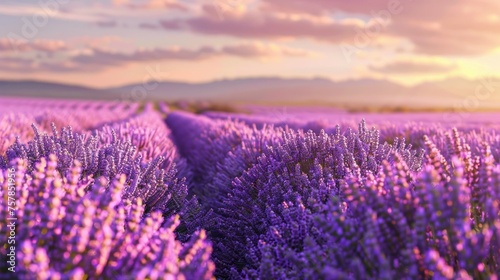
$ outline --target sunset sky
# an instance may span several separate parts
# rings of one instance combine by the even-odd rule
[[[4,1],[0,5],[0,79],[31,79],[99,87],[115,86],[155,79],[197,82],[228,78],[270,76],[293,77],[322,77],[338,80],[366,78],[384,79],[408,85],[450,77],[462,77],[472,79],[500,74],[500,1],[496,0],[412,0],[209,0],[205,1],[187,0],[108,0],[104,1],[38,0]]]

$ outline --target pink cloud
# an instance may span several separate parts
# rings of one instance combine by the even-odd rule
[[[420,53],[440,55],[479,55],[496,49],[500,44],[500,36],[496,36],[500,31],[500,19],[496,16],[500,14],[500,3],[496,0],[480,0],[472,2],[467,0],[442,1],[426,0],[415,1],[405,0],[361,0],[357,1],[331,0],[263,0],[262,10],[266,11],[321,14],[327,14],[335,12],[369,15],[373,20],[381,15],[390,18],[391,22],[384,33],[394,36],[406,38],[413,43],[416,52]],[[399,7],[397,13],[391,13],[391,7]]]
[[[146,23],[141,23],[140,25],[139,23],[139,28],[146,29],[156,30],[161,28],[160,26],[156,24]]]
[[[393,34],[398,36],[407,38],[414,44],[416,52],[437,55],[479,55],[492,51],[500,46],[500,36],[496,36],[500,31],[500,19],[495,19],[493,15],[486,11],[480,11],[468,10],[464,7],[457,7],[449,8],[448,12],[441,18],[430,18],[426,21],[410,20],[402,20],[396,21],[389,27],[389,31]],[[500,15],[500,6],[496,10],[490,10]]]
[[[495,50],[500,44],[500,11],[500,3],[496,0],[478,0],[473,4],[467,0],[444,1],[424,0],[417,1],[405,0],[361,0],[357,1],[335,0],[264,0],[259,11],[246,9],[237,13],[225,13],[222,19],[216,16],[213,5],[203,5],[203,13],[189,18],[163,20],[158,24],[165,30],[184,30],[207,35],[224,35],[242,38],[263,39],[277,39],[285,37],[310,39],[329,42],[334,44],[345,43],[353,44],[357,40],[360,29],[365,30],[369,27],[380,28],[376,35],[370,35],[370,42],[376,44],[377,40],[389,37],[408,40],[413,46],[416,53],[438,55],[479,55]],[[338,12],[348,13],[349,20],[337,21],[328,16]],[[362,22],[358,15],[362,15],[364,19],[368,18],[368,23]],[[144,24],[142,28],[149,28],[153,26]]]
[[[229,56],[244,58],[277,57],[281,56],[294,57],[302,57],[311,56],[313,53],[304,50],[271,44],[260,43],[256,42],[225,46],[218,49],[213,47],[206,46],[195,49],[190,49],[177,47],[165,48],[160,48],[148,50],[141,50],[130,53],[123,53],[98,49],[93,49],[90,54],[83,54],[72,58],[72,61],[84,64],[90,64],[106,66],[107,65],[120,65],[128,63],[141,62],[147,62],[163,60],[181,60],[194,61],[207,59],[216,57]]]
[[[161,9],[176,10],[186,12],[190,11],[189,10],[188,6],[178,2],[177,0],[153,0],[141,1],[119,0],[113,0],[113,3],[117,6],[123,6],[132,9],[142,10]]]
[[[351,13],[368,13],[373,10],[380,9],[381,7],[385,7],[390,0],[360,0],[356,1],[334,0],[263,0],[262,9],[260,10],[271,12],[291,12],[298,13],[325,14],[334,11],[339,11]]]
[[[118,26],[118,22],[114,20],[109,20],[105,21],[97,21],[96,24],[97,26],[105,28],[109,28],[116,27]]]
[[[109,36],[94,37],[86,36],[81,36],[72,38],[66,41],[68,45],[77,46],[81,45],[91,49],[96,48],[111,47],[113,46],[118,47],[122,47],[132,45],[127,39],[114,35]]]
[[[223,47],[221,50],[221,52],[227,55],[231,55],[241,57],[253,58],[264,57],[276,57],[280,56],[293,57],[311,57],[316,55],[315,53],[300,49],[281,46],[274,44],[266,44],[257,42],[255,43],[249,43]]]
[[[32,41],[27,41],[17,40],[6,38],[0,38],[0,52],[17,52],[15,51],[24,52],[36,51],[48,53],[53,53],[58,51],[67,50],[66,44],[62,41],[54,40],[50,40],[40,39]]]
[[[95,68],[89,67],[84,66],[86,65],[80,65],[70,62],[43,62],[25,58],[17,57],[0,57],[0,72],[19,73],[31,73],[50,72],[57,73],[80,72],[86,72],[95,71]]]
[[[133,63],[146,63],[150,62],[174,60],[183,61],[197,61],[228,56],[250,59],[276,57],[307,57],[315,54],[304,50],[271,44],[255,42],[256,43],[247,43],[225,46],[218,48],[206,46],[195,49],[179,48],[181,47],[162,48],[147,50],[140,50],[129,53],[125,53],[99,49],[92,49],[84,53],[69,57],[65,60],[57,62],[46,62],[17,57],[13,58],[4,58],[0,61],[1,65],[0,70],[15,72],[33,72],[37,71],[58,72],[78,72],[99,71],[103,69],[114,67],[118,67]]]
[[[454,64],[448,64],[427,62],[409,61],[396,61],[384,65],[379,67],[371,66],[370,69],[375,72],[390,74],[424,74],[428,73],[430,74],[439,73],[443,73],[450,72],[458,67]]]
[[[203,47],[195,50],[179,48],[161,48],[149,50],[141,50],[130,53],[124,53],[98,49],[93,49],[91,53],[87,54],[83,54],[73,57],[72,61],[82,64],[89,64],[103,67],[123,65],[125,64],[137,62],[148,62],[162,60],[200,60],[209,58],[218,54],[217,50],[211,47]]]
[[[335,21],[323,18],[301,17],[292,17],[282,16],[266,13],[244,13],[242,14],[225,16],[223,20],[211,14],[206,14],[202,16],[190,18],[185,20],[166,20],[160,21],[160,26],[167,30],[188,30],[202,34],[215,35],[229,35],[234,37],[264,39],[293,38],[299,37],[331,42],[338,43],[355,36],[353,29],[358,26],[352,22]]]

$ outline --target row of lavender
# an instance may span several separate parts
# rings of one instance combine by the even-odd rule
[[[52,122],[58,127],[71,126],[73,130],[79,132],[86,131],[100,127],[106,124],[129,118],[137,111],[139,104],[111,102],[83,101],[57,100],[33,99],[7,98],[0,98],[0,154],[4,154],[7,148],[19,138],[21,141],[25,142],[33,138],[34,132],[31,128],[32,124],[36,124],[39,130],[45,132],[51,131]]]
[[[182,154],[186,157],[194,175],[192,187],[206,211],[213,209],[211,222],[204,225],[214,246],[213,258],[217,268],[216,275],[222,278],[246,279],[486,279],[500,274],[500,218],[500,165],[500,137],[495,130],[449,130],[436,126],[392,126],[369,130],[363,121],[358,128],[325,127],[325,131],[313,132],[315,124],[297,132],[281,125],[278,129],[264,124],[250,128],[251,121],[237,122],[172,113],[167,120]],[[415,147],[423,147],[426,153],[417,152]],[[382,143],[385,138],[392,144]]]
[[[135,113],[137,106],[122,107],[118,106],[101,114],[102,107],[73,108],[63,112],[63,117],[69,120],[81,117],[87,120],[75,129],[71,126],[63,126],[59,131],[50,115],[35,110],[11,114],[13,120],[19,119],[34,122],[33,127],[26,126],[20,127],[24,141],[20,137],[7,147],[0,160],[0,179],[3,201],[8,202],[10,197],[15,198],[15,211],[7,203],[0,204],[1,234],[2,276],[11,279],[189,279],[210,279],[215,268],[210,260],[211,248],[207,241],[205,232],[179,218],[187,215],[187,209],[200,208],[195,197],[187,201],[188,187],[183,177],[189,177],[188,168],[178,154],[161,114],[152,110],[152,106],[146,106],[142,113]],[[14,241],[15,263],[11,263],[9,240],[10,235]],[[15,232],[11,232],[4,222],[16,217]],[[5,130],[3,137],[10,137],[15,131]],[[27,123],[21,122],[10,124],[18,127]],[[52,120],[50,127],[43,125]],[[177,168],[184,170],[177,173]],[[32,136],[26,132],[30,129]]]
[[[79,132],[68,128],[54,129],[51,135],[35,128],[31,139],[14,142],[6,149],[0,180],[4,185],[2,196],[7,197],[9,168],[14,168],[19,222],[16,237],[20,247],[18,268],[22,279],[34,274],[41,278],[162,279],[166,278],[209,279],[213,277],[236,279],[342,279],[487,278],[499,274],[500,222],[498,218],[500,197],[499,137],[494,130],[449,130],[436,126],[381,126],[377,129],[368,129],[363,121],[356,129],[349,125],[320,127],[314,122],[292,129],[283,124],[276,126],[203,117],[181,112],[170,113],[167,119],[168,128],[162,123],[161,116],[149,106],[144,112]],[[2,221],[7,219],[6,205],[2,204]],[[2,226],[2,239],[7,237],[7,229]],[[8,248],[3,246],[0,253],[5,256]]]

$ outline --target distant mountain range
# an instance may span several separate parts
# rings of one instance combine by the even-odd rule
[[[189,83],[166,81],[148,85],[136,84],[104,89],[97,89],[79,86],[33,81],[0,81],[0,96],[63,98],[109,100],[129,100],[134,92],[140,100],[164,100],[168,101],[181,100],[203,100],[217,102],[231,102],[255,104],[295,104],[349,106],[403,107],[424,108],[436,107],[441,108],[452,108],[460,104],[475,109],[500,109],[500,80],[480,81],[462,79],[458,78],[435,82],[424,83],[413,87],[406,87],[389,81],[368,79],[350,80],[337,82],[326,79],[288,79],[272,78],[247,78],[228,80],[220,80],[204,83]]]
[[[101,90],[85,87],[72,85],[26,80],[21,81],[0,81],[0,96],[28,97],[45,98],[80,99],[91,99],[106,100],[119,98],[120,94],[108,92],[107,90]]]

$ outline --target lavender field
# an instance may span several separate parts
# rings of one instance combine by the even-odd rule
[[[496,279],[500,272],[500,131],[497,114],[475,115],[455,124],[437,119],[443,114],[393,115],[373,114],[355,115],[334,111],[254,108],[252,114],[209,112],[200,115],[169,108],[168,104],[138,104],[98,101],[70,101],[5,98],[0,100],[0,178],[2,202],[0,206],[2,279],[174,279]]]

